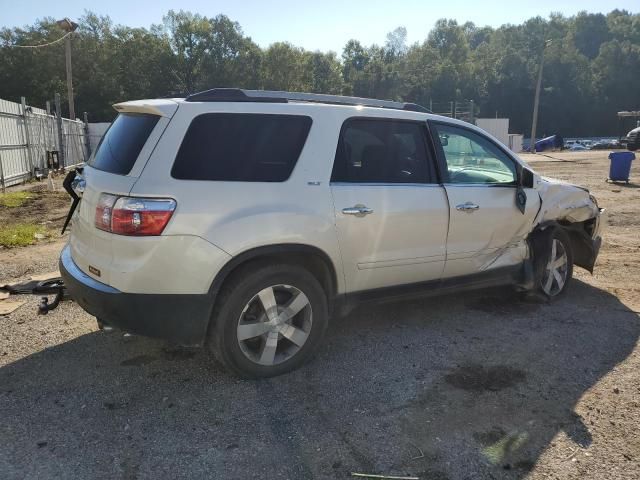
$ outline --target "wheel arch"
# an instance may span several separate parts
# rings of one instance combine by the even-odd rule
[[[330,310],[337,296],[338,286],[337,271],[333,262],[326,253],[317,247],[305,244],[274,244],[250,249],[234,256],[222,267],[215,277],[209,290],[214,305],[222,287],[232,274],[249,263],[267,260],[284,263],[291,263],[305,267],[319,281],[326,293]]]
[[[541,223],[530,234],[529,239],[532,245],[532,249],[535,256],[539,244],[539,240],[548,228],[560,228],[568,235],[574,264],[583,268],[592,273],[596,257],[598,252],[594,245],[591,235],[595,218],[581,222],[571,222],[552,220]]]

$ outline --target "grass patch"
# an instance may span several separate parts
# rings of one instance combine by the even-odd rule
[[[46,230],[43,226],[32,224],[13,224],[15,225],[0,226],[0,246],[9,247],[25,246],[33,244],[37,242],[36,234],[38,234],[46,236]]]
[[[18,207],[24,204],[28,199],[32,197],[32,193],[25,191],[15,191],[17,192],[12,192],[0,194],[0,206],[9,207],[9,208]]]

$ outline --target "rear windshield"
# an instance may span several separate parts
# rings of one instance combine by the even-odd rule
[[[262,182],[281,182],[288,179],[296,163],[306,140],[311,124],[311,118],[305,116],[260,114],[213,113],[200,115],[193,120],[185,136],[178,153],[171,173],[174,178],[188,180]]]
[[[126,113],[120,113],[105,134],[97,148],[94,156],[87,164],[97,169],[116,174],[125,175],[130,172],[139,154],[160,117],[155,115]]]

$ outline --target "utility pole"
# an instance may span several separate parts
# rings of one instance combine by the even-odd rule
[[[71,120],[75,120],[75,110],[73,93],[72,74],[71,49],[71,33],[77,29],[79,25],[67,18],[65,18],[56,22],[67,34],[65,41],[66,72],[67,82],[67,89],[69,108],[69,117]]]
[[[541,87],[542,83],[543,68],[544,62],[544,55],[546,47],[551,44],[551,40],[547,40],[544,44],[541,57],[539,70],[536,87],[534,102],[532,125],[531,133],[531,137],[529,149],[531,153],[535,153],[536,132],[537,124],[538,111]]]

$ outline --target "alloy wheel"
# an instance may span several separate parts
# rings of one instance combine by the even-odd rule
[[[306,295],[299,289],[290,285],[279,284],[267,287],[256,294],[245,306],[238,321],[237,330],[237,338],[241,351],[248,359],[257,364],[267,366],[272,366],[282,363],[297,354],[307,341],[310,333],[313,319],[311,305]]]
[[[552,297],[557,295],[562,291],[567,279],[568,269],[568,257],[563,243],[555,237],[552,241],[550,257],[543,274],[542,285],[543,290],[548,296]]]

